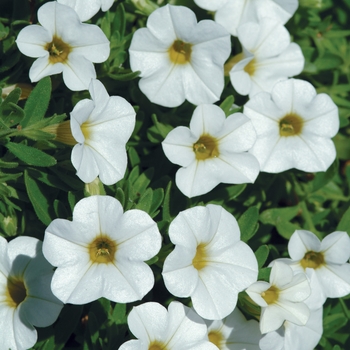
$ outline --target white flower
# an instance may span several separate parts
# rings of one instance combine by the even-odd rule
[[[257,133],[257,141],[249,152],[257,158],[261,167],[261,171],[275,173],[294,168],[308,172],[325,171],[332,163],[336,156],[335,146],[330,138],[336,135],[339,128],[338,108],[327,94],[317,94],[315,88],[305,80],[289,79],[277,83],[272,90],[271,94],[266,92],[261,92],[251,98],[244,107],[244,114],[250,118]]]
[[[86,21],[92,18],[101,8],[104,12],[108,11],[113,4],[115,0],[57,0],[57,2],[67,6],[71,7],[75,10],[79,17],[82,22]]]
[[[96,78],[96,73],[92,62],[99,63],[104,61],[108,58],[110,50],[108,40],[100,28],[96,25],[82,24],[76,12],[71,8],[53,1],[45,4],[38,9],[38,20],[42,26],[36,25],[30,25],[21,30],[16,41],[18,47],[21,52],[27,56],[38,58],[33,64],[29,72],[29,76],[32,82],[40,81],[43,77],[63,72],[63,79],[68,88],[74,91],[87,89],[92,78]]]
[[[304,326],[297,325],[291,322],[285,321],[282,327],[275,331],[265,334],[260,341],[259,344],[261,350],[313,350],[321,339],[323,331],[323,309],[322,307],[316,310],[311,310],[309,319]]]
[[[243,47],[243,51],[239,56],[235,56],[232,60],[240,59],[240,61],[234,65],[230,73],[230,77],[232,85],[239,94],[252,96],[261,91],[271,92],[272,88],[278,81],[283,80],[298,74],[303,70],[304,64],[304,57],[299,45],[290,42],[290,36],[287,30],[279,21],[266,17],[258,23],[249,22],[243,25],[238,28],[238,37]]]
[[[118,200],[109,196],[92,196],[83,199],[76,204],[73,211],[73,221],[58,219],[53,220],[46,230],[43,245],[43,253],[47,260],[57,267],[53,277],[51,287],[54,294],[65,303],[84,304],[103,297],[116,302],[125,303],[140,300],[151,290],[154,284],[154,277],[151,269],[144,261],[149,260],[157,254],[161,245],[161,236],[156,224],[147,213],[140,210],[130,210],[124,213],[121,205]]]
[[[78,102],[71,113],[71,132],[77,143],[72,150],[71,160],[73,165],[77,171],[77,176],[86,183],[91,183],[98,175],[102,183],[109,185],[114,184],[124,177],[125,172],[127,165],[127,156],[125,146],[133,131],[135,126],[135,112],[133,108],[124,98],[117,96],[110,97],[102,83],[97,80],[92,80],[88,89],[93,100],[85,99]]]
[[[171,162],[183,166],[176,172],[176,183],[178,187],[186,196],[191,197],[201,195],[210,191],[221,182],[233,184],[250,183],[254,182],[259,173],[259,163],[252,155],[247,152],[253,145],[256,139],[256,134],[250,121],[243,113],[236,113],[226,118],[221,108],[215,105],[199,105],[194,112],[190,124],[190,128],[180,126],[170,132],[162,143],[164,153]]]
[[[202,8],[212,11],[216,11],[215,16],[215,21],[220,24],[229,31],[232,35],[237,36],[237,28],[241,25],[247,22],[257,22],[264,17],[269,17],[278,20],[284,25],[292,16],[298,7],[298,0],[285,0],[281,1],[277,0],[201,0],[195,0],[195,3]]]
[[[252,284],[246,291],[253,301],[261,307],[260,328],[262,334],[276,330],[282,325],[285,320],[289,321],[298,325],[305,325],[309,318],[310,310],[303,301],[310,295],[310,286],[305,273],[299,273],[293,276],[293,270],[287,265],[281,262],[275,262],[271,270],[269,283],[261,281]]]
[[[253,252],[249,246],[240,240],[240,231],[236,219],[221,206],[209,204],[205,207],[194,207],[179,213],[169,226],[169,235],[171,242],[175,245],[175,249],[169,254],[165,260],[162,272],[166,288],[174,295],[178,297],[191,297],[194,309],[202,317],[213,320],[222,319],[231,313],[236,306],[238,293],[256,281],[258,272],[257,261]]]
[[[138,29],[134,34],[129,51],[130,55],[130,66],[133,71],[141,71],[139,86],[142,92],[148,97],[150,101],[166,107],[175,107],[183,103],[185,99],[196,105],[204,103],[212,103],[218,100],[224,87],[224,76],[223,65],[231,52],[230,35],[221,26],[210,20],[205,20],[198,23],[194,14],[188,7],[167,5],[152,12],[147,21],[147,28]]]
[[[247,321],[238,308],[235,308],[231,314],[222,320],[210,321],[206,321],[208,328],[208,338],[213,343],[221,350],[260,350],[259,345],[259,340],[261,339],[261,335],[258,322],[254,320]]]
[[[287,264],[296,272],[305,272],[309,279],[311,287],[311,294],[309,302],[312,307],[320,307],[325,302],[326,298],[338,298],[346,296],[350,293],[350,265],[348,261],[350,257],[350,238],[346,232],[337,231],[327,235],[321,242],[312,232],[304,230],[296,230],[291,237],[288,246],[288,251],[291,259],[278,259],[273,262],[282,261]]]
[[[132,350],[149,349],[156,350],[160,349],[175,350],[214,350],[218,348],[207,340],[207,328],[203,320],[191,309],[178,302],[174,301],[170,303],[167,311],[165,307],[155,302],[150,302],[134,307],[128,317],[128,323],[130,330],[138,339],[129,341],[121,345],[120,350]]]
[[[61,310],[63,305],[51,292],[50,285],[53,273],[53,267],[47,262],[42,253],[42,242],[35,238],[22,236],[14,239],[8,243],[4,238],[0,236],[0,329],[1,349],[9,349],[14,350],[31,348],[37,342],[37,332],[34,326],[41,327],[45,327],[50,325],[55,322]]]

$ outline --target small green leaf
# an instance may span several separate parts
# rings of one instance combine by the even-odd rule
[[[279,208],[268,209],[264,211],[261,213],[259,218],[262,223],[275,225],[280,222],[285,221],[289,221],[296,216],[299,210],[299,206],[295,206],[291,207]]]
[[[288,239],[289,240],[292,235],[296,230],[300,230],[300,227],[287,221],[281,221],[276,224],[276,228],[279,234],[286,239]]]
[[[266,245],[262,245],[255,251],[255,255],[257,259],[258,263],[259,270],[260,269],[261,269],[266,261],[268,257],[270,251],[268,246]]]
[[[50,206],[46,197],[40,187],[36,182],[36,181],[29,176],[27,171],[25,169],[24,176],[25,184],[28,196],[39,219],[47,226],[51,223],[52,219],[49,213]]]
[[[23,128],[27,126],[35,123],[39,121],[44,118],[46,112],[48,107],[51,95],[51,81],[50,77],[46,77],[41,79],[36,86],[32,91],[29,96],[24,108],[25,114],[25,118],[22,120],[21,125]]]
[[[241,216],[238,220],[239,228],[240,226],[241,236],[241,240],[244,242],[248,242],[249,239],[254,236],[254,235],[258,229],[259,225],[258,226],[259,212],[258,207],[254,206],[249,208],[241,215]]]
[[[150,209],[152,204],[153,194],[153,192],[151,188],[147,188],[147,189],[142,195],[140,198],[138,203],[135,208],[138,209],[142,210],[148,213],[150,213]]]
[[[119,304],[118,302],[115,306],[111,315],[112,320],[118,325],[125,324],[127,323],[126,310],[126,304]]]
[[[171,220],[170,207],[170,195],[172,183],[170,180],[166,188],[165,193],[163,204],[162,216],[163,220],[168,222]]]
[[[133,184],[133,188],[132,186],[134,192],[137,196],[142,194],[150,183],[154,173],[154,168],[149,168],[144,172],[140,174],[140,175]]]
[[[348,233],[350,236],[350,206],[343,215],[336,229],[336,231],[344,231]]]
[[[54,165],[57,163],[55,158],[49,155],[38,149],[26,145],[21,143],[8,142],[4,146],[19,159],[29,165],[45,167],[49,167]]]
[[[232,95],[230,95],[220,104],[220,108],[224,111],[226,116],[228,116],[233,113],[230,110],[234,102],[234,96]]]

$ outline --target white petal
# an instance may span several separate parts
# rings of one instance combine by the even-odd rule
[[[230,79],[232,84],[234,88],[239,94],[244,95],[252,94],[253,96],[252,89],[252,77],[243,69],[254,59],[254,55],[243,59],[236,64],[234,65],[229,74],[230,74]]]
[[[305,301],[310,295],[311,290],[310,285],[306,276],[304,273],[298,273],[294,275],[292,281],[286,286],[280,288],[279,293],[279,301],[286,300],[294,302],[298,302]]]
[[[93,17],[99,10],[100,9],[100,5],[98,1],[74,0],[56,0],[60,3],[64,5],[72,7],[77,13],[79,17],[82,22],[86,21]]]
[[[272,268],[270,275],[270,279],[269,280],[270,284],[277,286],[279,289],[288,284],[292,281],[293,277],[293,271],[288,265],[283,263],[279,261],[275,261]]]
[[[343,264],[349,261],[350,255],[350,240],[349,235],[345,232],[337,231],[328,235],[322,240],[321,244],[321,248],[320,248],[324,255],[325,261],[330,263]]]
[[[48,51],[46,55],[41,57],[34,61],[29,71],[29,77],[31,81],[32,82],[36,82],[40,80],[44,77],[60,73],[63,71],[64,67],[65,66],[61,63],[51,64],[49,61],[49,56]]]
[[[70,114],[71,119],[70,120],[70,125],[72,134],[76,141],[81,144],[85,141],[85,138],[81,129],[81,125],[87,121],[95,107],[94,102],[88,99],[83,99],[85,100],[80,100],[75,106],[71,113]]]
[[[89,92],[93,101],[95,106],[94,111],[94,113],[99,114],[104,109],[108,102],[110,97],[105,87],[100,81],[96,79],[92,79],[89,86]],[[104,115],[101,117],[105,117]]]
[[[258,281],[250,285],[246,290],[246,292],[253,301],[258,305],[262,307],[267,307],[268,305],[264,299],[262,298],[261,294],[267,290],[271,287],[271,284],[263,281]]]
[[[321,248],[321,243],[319,239],[312,232],[304,230],[296,230],[291,237],[288,246],[288,250],[289,254],[293,260],[300,260],[304,258],[305,254],[309,251],[320,252]]]
[[[214,2],[211,0],[195,0],[195,3],[200,7],[207,10],[212,11],[216,11],[220,8],[226,3],[227,3],[227,0],[217,0]]]

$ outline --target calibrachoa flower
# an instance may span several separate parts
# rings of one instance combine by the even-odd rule
[[[304,230],[296,230],[291,237],[288,246],[288,251],[291,259],[278,259],[274,261],[282,261],[290,266],[296,272],[305,272],[309,279],[311,286],[311,296],[321,300],[321,306],[327,298],[337,298],[347,296],[350,292],[350,265],[348,261],[350,257],[350,239],[347,232],[336,231],[328,235],[321,241],[312,232]]]
[[[235,308],[231,314],[222,320],[210,321],[206,321],[208,328],[208,338],[213,343],[221,350],[260,350],[259,345],[259,340],[261,339],[261,335],[258,322],[254,320],[247,321],[238,308]]]
[[[43,252],[48,261],[57,266],[52,281],[51,287],[54,294],[65,303],[84,304],[103,297],[116,302],[125,303],[143,299],[144,295],[150,291],[154,284],[154,277],[151,269],[144,261],[149,260],[157,254],[161,245],[161,236],[156,224],[147,213],[140,210],[130,210],[124,213],[121,204],[115,198],[108,196],[92,196],[83,199],[76,204],[73,211],[73,221],[58,219],[53,220],[46,230],[43,245]]]
[[[243,113],[236,113],[227,117],[221,108],[215,105],[199,105],[194,112],[190,124],[190,128],[180,126],[169,132],[162,144],[163,149],[165,154],[171,162],[183,166],[176,172],[176,183],[178,187],[186,196],[191,197],[207,193],[220,183],[240,184],[254,182],[259,173],[259,164],[255,157],[247,152],[253,145],[256,139],[256,133],[249,119]]]
[[[0,236],[0,329],[1,349],[11,349],[11,350],[31,348],[37,342],[37,332],[34,326],[41,327],[45,327],[50,325],[55,322],[61,310],[63,305],[51,292],[50,285],[53,273],[53,267],[47,262],[42,253],[42,242],[35,238],[22,236],[14,239],[8,243],[4,238]]]
[[[100,9],[101,8],[104,12],[108,11],[113,4],[115,0],[57,0],[59,3],[72,7],[77,13],[81,21],[86,21],[93,17]]]
[[[305,80],[289,79],[277,83],[272,90],[271,94],[267,92],[260,92],[251,98],[244,107],[244,114],[250,118],[257,133],[257,140],[249,152],[257,158],[261,167],[261,171],[272,173],[278,173],[293,168],[309,172],[326,171],[335,159],[336,153],[334,144],[330,138],[336,135],[339,128],[338,108],[327,94],[317,94],[315,88]]]
[[[127,156],[125,146],[133,131],[135,126],[135,112],[133,108],[124,98],[117,96],[109,96],[105,88],[101,82],[97,80],[92,80],[88,89],[93,100],[85,99],[78,102],[71,113],[70,125],[72,134],[77,143],[72,150],[71,160],[73,165],[77,171],[77,176],[86,183],[92,182],[98,176],[103,184],[112,185],[124,177],[125,172],[127,165]]]
[[[108,58],[110,50],[109,45],[109,40],[98,26],[89,24],[82,24],[76,12],[71,8],[53,1],[45,4],[38,9],[38,19],[41,25],[30,25],[21,30],[16,41],[18,47],[21,52],[27,56],[37,58],[30,69],[29,76],[31,81],[35,82],[46,76],[63,72],[63,79],[68,88],[74,91],[87,89],[92,78],[96,78],[96,74],[94,66],[92,62],[99,63],[103,62]]]
[[[278,81],[283,80],[298,74],[303,70],[304,64],[304,57],[299,45],[290,42],[290,36],[287,30],[279,21],[265,17],[258,23],[249,22],[243,25],[238,28],[238,36],[243,48],[243,52],[232,59],[240,61],[233,66],[230,72],[230,78],[233,86],[239,94],[252,96],[261,91],[271,92],[272,88]]]
[[[147,21],[147,28],[138,29],[133,36],[130,48],[130,66],[133,71],[141,70],[139,85],[142,92],[148,97],[150,101],[166,107],[175,107],[183,103],[185,99],[196,105],[204,103],[212,103],[218,100],[224,87],[224,76],[223,65],[229,55],[231,49],[230,36],[221,26],[210,20],[204,20],[198,23],[194,14],[188,7],[167,5],[152,12]]]
[[[291,322],[285,321],[282,327],[275,331],[265,334],[260,341],[259,344],[261,350],[313,350],[321,339],[323,331],[323,309],[322,307],[314,311],[310,310],[310,318],[304,326],[297,325]]]
[[[261,306],[260,329],[263,334],[277,330],[283,323],[286,320],[298,325],[305,325],[309,318],[310,312],[309,308],[303,301],[309,297],[310,293],[310,286],[307,278],[304,273],[293,274],[293,270],[287,265],[281,262],[275,262],[271,270],[269,283],[262,281],[255,282],[245,291],[257,305]]]
[[[174,295],[178,297],[191,297],[194,309],[202,317],[213,320],[221,319],[229,315],[236,306],[238,293],[256,281],[258,272],[257,261],[253,252],[249,246],[240,240],[240,231],[236,219],[228,212],[220,206],[210,204],[205,207],[194,207],[179,213],[169,226],[169,238],[176,248],[165,259],[162,273],[166,288]]]
[[[170,303],[167,312],[166,308],[158,303],[150,302],[134,307],[128,317],[128,323],[130,330],[138,339],[129,341],[121,345],[120,350],[136,350],[140,349],[159,350],[163,349],[170,350],[214,350],[218,348],[207,340],[207,328],[203,320],[191,309],[178,302],[174,301]]]
[[[284,25],[292,16],[295,12],[298,6],[298,0],[286,0],[282,1],[274,0],[200,0],[194,0],[197,5],[210,11],[215,11],[215,21],[220,24],[229,31],[232,35],[237,36],[237,28],[247,22],[258,22],[260,18],[269,17],[278,20]]]

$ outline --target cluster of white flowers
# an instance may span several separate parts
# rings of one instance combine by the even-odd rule
[[[339,131],[338,109],[327,94],[317,94],[313,86],[305,81],[287,78],[300,73],[305,65],[300,47],[292,42],[284,25],[297,9],[297,1],[251,0],[194,0],[202,8],[215,12],[215,20],[197,21],[194,13],[186,7],[165,5],[148,16],[147,28],[138,29],[133,36],[129,51],[131,70],[140,72],[139,88],[151,102],[167,107],[175,107],[187,100],[196,106],[188,127],[180,126],[169,132],[162,144],[166,158],[182,167],[176,174],[176,185],[186,197],[198,196],[209,192],[220,183],[235,184],[254,183],[260,171],[275,173],[294,168],[309,172],[325,171],[337,156],[331,138]],[[242,348],[270,350],[313,349],[322,335],[322,307],[326,299],[345,296],[350,293],[350,238],[346,232],[333,232],[321,242],[309,231],[295,231],[288,244],[290,259],[273,260],[269,282],[258,281],[258,263],[252,249],[240,239],[240,230],[236,219],[221,206],[211,204],[191,208],[179,213],[169,226],[169,238],[176,248],[165,258],[162,274],[166,288],[177,298],[191,297],[193,310],[177,302],[171,302],[167,310],[158,303],[150,302],[134,307],[128,318],[129,329],[138,338],[122,344],[121,350],[150,349],[235,349]],[[124,212],[118,199],[94,195],[79,201],[74,208],[72,221],[57,218],[47,227],[43,243],[33,238],[21,237],[8,243],[0,237],[0,334],[5,348],[24,349],[34,345],[37,337],[34,326],[47,326],[55,321],[64,303],[85,304],[104,296],[113,302],[126,303],[141,300],[153,287],[155,280],[152,270],[145,262],[156,256],[161,248],[162,238],[156,223],[147,213],[135,209]],[[38,11],[39,25],[29,25],[18,34],[17,43],[19,50],[28,56],[37,58],[28,73],[34,83],[45,76],[62,73],[64,82],[71,91],[89,90],[91,98],[78,102],[70,114],[69,132],[71,137],[66,143],[73,145],[71,160],[79,178],[87,184],[99,177],[103,184],[112,185],[123,178],[127,167],[126,144],[135,127],[135,111],[128,101],[118,96],[109,96],[103,84],[97,80],[93,64],[105,61],[109,55],[109,41],[98,26],[84,23],[101,10],[108,11],[114,0],[60,0],[45,3]],[[244,51],[231,59],[230,79],[237,92],[250,97],[242,112],[226,116],[221,108],[212,104],[220,99],[224,86],[224,65],[231,52],[230,34],[237,36]],[[237,308],[238,293],[246,291],[252,302],[261,307],[260,321],[247,321]],[[10,333],[3,324],[12,325]]]

